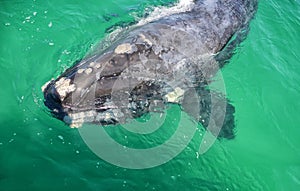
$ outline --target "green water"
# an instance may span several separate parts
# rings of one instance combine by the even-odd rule
[[[56,77],[63,71],[85,55],[108,33],[120,26],[126,26],[142,15],[154,6],[167,5],[174,1],[168,0],[150,0],[144,1],[130,0],[98,1],[94,0],[80,1],[55,0],[51,1],[15,1],[1,0],[0,5],[0,117],[0,191],[15,190],[272,190],[300,190],[300,115],[300,63],[300,0],[261,0],[256,17],[251,24],[250,33],[228,65],[222,71],[228,97],[236,108],[236,139],[218,141],[203,155],[197,156],[197,151],[200,140],[200,133],[196,133],[191,142],[179,155],[167,163],[153,168],[140,170],[125,169],[111,164],[96,156],[86,145],[76,129],[71,129],[49,115],[43,103],[41,87],[46,81]],[[178,107],[173,106],[168,113],[170,119],[178,116]],[[107,130],[116,137],[123,137],[122,131]],[[176,121],[169,120],[166,125],[173,131]],[[165,135],[162,139],[170,137],[170,132]]]

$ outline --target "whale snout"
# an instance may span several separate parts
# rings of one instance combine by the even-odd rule
[[[55,117],[61,120],[67,115],[62,106],[61,98],[55,86],[55,82],[53,79],[52,81],[48,83],[43,91],[44,93],[44,103],[50,110],[50,111],[54,116]]]
[[[45,85],[45,88],[43,88],[44,96],[44,103],[48,108],[53,116],[69,125],[73,128],[76,127],[80,127],[84,121],[88,121],[93,122],[97,115],[95,108],[95,104],[90,104],[90,102],[94,102],[94,100],[89,100],[91,101],[85,100],[83,102],[81,96],[78,95],[75,88],[77,84],[75,85],[72,79],[67,77],[61,77],[52,81]]]

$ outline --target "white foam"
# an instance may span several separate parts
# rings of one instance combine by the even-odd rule
[[[153,11],[145,18],[136,18],[136,20],[140,20],[138,23],[133,26],[127,27],[125,28],[119,27],[105,37],[101,44],[94,49],[95,50],[103,50],[111,45],[111,43],[120,38],[124,32],[130,30],[130,28],[134,28],[136,26],[140,26],[167,16],[178,13],[186,12],[192,10],[194,6],[194,0],[179,0],[174,6],[170,7],[165,7],[161,6],[159,7],[155,7]],[[90,51],[93,52],[93,51],[94,50]]]
[[[192,9],[194,5],[194,0],[179,0],[179,1],[175,6],[169,7],[158,7],[154,8],[153,12],[151,12],[149,16],[140,20],[137,25],[140,26],[167,16],[174,14],[185,12],[192,10]]]

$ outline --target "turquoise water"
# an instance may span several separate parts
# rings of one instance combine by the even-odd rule
[[[136,170],[122,168],[113,165],[96,156],[86,145],[76,129],[71,129],[49,115],[43,103],[41,87],[45,82],[57,76],[76,61],[80,59],[108,34],[115,29],[129,25],[138,17],[142,17],[155,6],[168,5],[175,1],[167,0],[155,0],[139,1],[135,0],[93,1],[69,1],[55,0],[51,1],[0,1],[0,8],[0,83],[0,190],[178,190],[300,190],[300,184],[300,120],[299,116],[300,108],[300,63],[300,0],[261,0],[256,17],[252,22],[250,33],[228,65],[221,70],[225,82],[227,95],[236,109],[236,139],[218,141],[203,155],[198,156],[197,151],[202,133],[196,133],[191,142],[179,155],[167,163],[150,169]],[[168,111],[169,120],[165,124],[173,131],[177,121],[170,120],[178,115],[179,109],[175,106]],[[116,127],[107,130],[114,138],[121,139],[125,135]],[[158,142],[169,137],[171,133],[162,134],[157,138]],[[182,120],[188,121],[188,117]],[[144,146],[136,145],[136,148]]]

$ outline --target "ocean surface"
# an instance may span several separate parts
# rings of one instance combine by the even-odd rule
[[[52,117],[43,103],[42,85],[51,79],[56,77],[90,52],[106,37],[114,31],[131,25],[141,20],[157,7],[174,5],[175,0],[147,0],[143,1],[133,0],[85,0],[18,1],[0,0],[0,179],[0,191],[23,190],[114,190],[186,190],[197,191],[201,190],[284,191],[300,191],[300,38],[300,0],[261,0],[255,19],[251,21],[250,31],[246,39],[240,46],[230,61],[221,71],[225,84],[227,97],[235,107],[236,137],[232,140],[217,140],[207,152],[201,155],[197,152],[203,131],[201,125],[186,148],[177,156],[164,164],[151,168],[135,170],[114,165],[102,159],[90,150],[77,129],[71,129],[62,122]],[[161,143],[169,138],[179,122],[189,125],[189,117],[185,115],[178,119],[180,111],[179,106],[173,106],[168,109],[164,129],[151,137],[154,142]],[[125,145],[135,148],[149,147],[146,137],[136,135],[133,140],[120,126],[104,127],[112,137]]]

